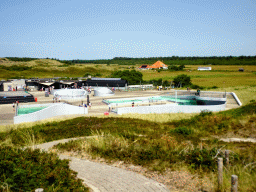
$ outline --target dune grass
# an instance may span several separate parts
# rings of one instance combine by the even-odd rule
[[[129,113],[131,114],[127,114],[119,115],[124,118],[136,119],[140,119],[149,121],[153,122],[162,123],[169,122],[175,120],[188,119],[199,114],[195,113],[188,114],[184,113],[177,113],[159,114],[143,114]]]
[[[56,148],[61,151],[74,151],[81,155],[84,153],[89,154],[94,158],[103,158],[108,161],[117,160],[145,167],[152,171],[157,171],[164,174],[166,169],[178,170],[182,167],[188,170],[192,173],[202,175],[199,177],[209,178],[209,182],[203,182],[196,187],[207,191],[213,191],[217,190],[217,183],[216,176],[217,164],[216,160],[219,156],[224,158],[224,150],[231,150],[230,158],[231,168],[224,167],[224,191],[230,191],[230,175],[235,174],[241,177],[241,183],[239,183],[239,191],[254,191],[256,187],[253,181],[256,179],[256,174],[253,162],[256,162],[256,144],[238,143],[226,143],[218,140],[217,138],[229,136],[246,138],[250,136],[256,137],[256,129],[252,127],[255,121],[256,103],[252,103],[248,105],[240,108],[218,113],[201,113],[188,119],[179,120],[162,123],[156,123],[135,119],[106,118],[105,121],[109,121],[107,129],[103,124],[96,123],[90,133],[93,137],[57,145]],[[186,188],[180,188],[181,190]]]
[[[80,117],[66,121],[39,124],[26,129],[11,130],[7,132],[0,133],[0,138],[2,145],[7,145],[11,143],[13,146],[21,146],[71,137],[94,136],[83,140],[72,141],[65,144],[60,144],[57,147],[58,150],[63,151],[64,150],[75,151],[82,155],[83,153],[89,154],[95,158],[98,157],[106,159],[107,161],[117,160],[147,168],[149,171],[155,171],[164,174],[167,169],[178,171],[182,167],[189,171],[191,174],[197,174],[203,178],[210,178],[208,184],[204,183],[198,184],[197,188],[203,188],[203,185],[205,190],[208,191],[211,189],[213,192],[216,187],[216,157],[224,157],[224,150],[228,149],[233,152],[230,155],[231,170],[228,170],[224,174],[224,188],[228,190],[230,179],[228,179],[231,174],[241,175],[241,181],[244,181],[244,183],[239,183],[239,191],[254,191],[256,186],[254,183],[251,183],[254,180],[256,176],[253,162],[256,161],[256,144],[252,143],[248,145],[247,143],[226,143],[218,140],[218,138],[224,138],[229,136],[247,138],[249,136],[255,137],[256,134],[256,130],[254,126],[256,120],[256,103],[251,103],[240,108],[216,113],[204,112],[186,119],[158,122],[136,119],[135,118],[116,118],[116,117],[97,118],[97,117]],[[244,169],[246,173],[246,176],[242,175]],[[206,187],[212,186],[209,190],[206,190]],[[186,188],[180,188],[182,190]]]

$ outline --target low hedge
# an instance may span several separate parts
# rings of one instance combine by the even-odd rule
[[[82,180],[76,178],[77,173],[69,169],[69,160],[60,160],[56,154],[50,153],[42,152],[38,149],[34,150],[30,149],[26,149],[24,150],[7,146],[0,146],[0,179],[1,183],[0,191],[3,190],[3,183],[7,183],[11,191],[34,191],[38,188],[42,188],[46,191],[90,191],[82,184]]]

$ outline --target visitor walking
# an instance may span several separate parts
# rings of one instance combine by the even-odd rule
[[[132,107],[134,107],[134,102],[132,102]]]
[[[91,102],[89,102],[89,108],[91,108]]]
[[[15,111],[15,104],[14,101],[12,107],[13,105],[13,111]]]
[[[109,113],[111,110],[111,104],[108,104],[109,109]]]

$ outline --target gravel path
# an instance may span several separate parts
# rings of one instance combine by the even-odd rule
[[[86,160],[68,156],[64,155],[60,155],[60,159],[69,159],[71,160],[69,164],[71,169],[78,172],[78,178],[84,180],[84,183],[89,186],[92,190],[96,192],[101,191],[99,192],[112,191],[122,191],[129,192],[127,191],[136,192],[153,192],[169,191],[166,186],[153,180],[139,174],[119,168]],[[34,147],[46,151],[53,146],[59,143],[64,143],[70,140],[81,139],[79,138],[75,138],[71,139],[65,139],[37,145]]]

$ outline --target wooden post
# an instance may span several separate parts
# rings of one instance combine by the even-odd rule
[[[226,163],[226,167],[229,168],[229,155],[230,151],[229,150],[225,150],[225,157]]]
[[[222,189],[223,181],[223,158],[218,158],[218,189],[221,190]]]
[[[231,178],[231,192],[238,192],[238,176],[236,175],[232,175]]]
[[[36,192],[43,192],[43,188],[39,188],[34,191]]]

